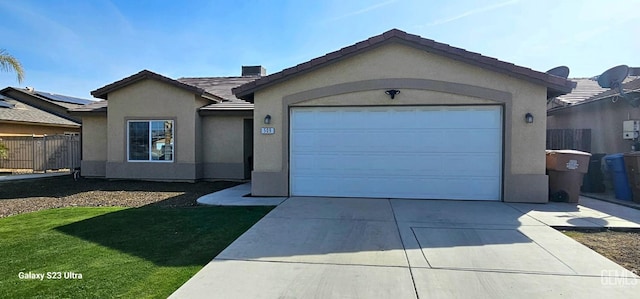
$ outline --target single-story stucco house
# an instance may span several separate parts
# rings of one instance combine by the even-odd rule
[[[253,104],[236,98],[230,93],[232,88],[254,80],[265,74],[264,67],[243,67],[243,76],[234,77],[186,78],[174,79],[146,70],[100,88],[91,92],[93,96],[104,100],[71,110],[72,114],[81,117],[83,122],[82,131],[83,138],[81,172],[82,176],[115,179],[132,179],[182,181],[193,181],[201,179],[246,179],[250,177],[252,166],[252,151]]]
[[[350,46],[268,76],[262,67],[249,67],[253,72],[240,77],[186,78],[175,80],[146,70],[93,91],[92,95],[105,100],[71,111],[83,119],[83,150],[82,175],[95,177],[185,181],[203,179],[252,179],[252,194],[256,196],[317,196],[484,200],[501,200],[511,202],[547,202],[548,179],[545,173],[546,100],[570,92],[575,85],[572,81],[429,40],[394,29]]]
[[[548,202],[548,181],[545,166],[546,100],[570,92],[575,85],[573,81],[505,62],[394,29],[334,52],[237,87],[233,91],[236,97],[254,104],[254,169],[252,175],[252,194],[258,196],[315,196],[483,200],[501,200],[509,202]]]
[[[71,135],[80,134],[81,126],[81,118],[70,115],[67,109],[80,107],[91,102],[90,100],[36,90],[32,88],[28,88],[6,87],[0,91],[0,136],[34,136],[64,134]]]
[[[599,153],[610,154],[631,151],[633,146],[636,141],[631,134],[626,136],[623,127],[623,122],[629,120],[640,120],[640,108],[634,107],[621,97],[618,91],[591,87],[581,88],[581,86],[598,85],[595,80],[583,79],[578,81],[578,87],[570,94],[559,97],[550,102],[547,113],[547,126],[549,131],[569,131],[572,136],[565,136],[565,140],[577,147],[581,145],[587,150],[593,153]],[[632,68],[633,72],[627,77],[622,85],[624,92],[631,98],[640,98],[640,68]],[[589,135],[584,141],[579,140],[582,136],[576,135]],[[580,96],[587,94],[587,90],[594,93],[587,96]]]

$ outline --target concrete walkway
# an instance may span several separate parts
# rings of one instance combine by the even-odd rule
[[[285,201],[240,237],[173,294],[170,298],[515,298],[635,298],[640,292],[639,277],[547,225],[602,227],[639,227],[640,211],[584,199],[581,205],[554,203],[544,205],[512,204],[493,202],[340,198],[313,198],[293,197]]]
[[[197,203],[202,205],[223,206],[276,206],[283,202],[288,197],[250,197],[251,189],[251,183],[247,183],[229,188],[210,194],[205,195],[197,199]]]
[[[53,173],[38,173],[32,174],[10,175],[6,175],[0,176],[0,182],[13,181],[22,180],[35,179],[52,177],[61,176],[67,176],[72,174],[69,172],[55,172]]]

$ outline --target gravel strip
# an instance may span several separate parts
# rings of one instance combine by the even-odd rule
[[[51,178],[4,182],[0,184],[0,218],[18,214],[54,208],[77,206],[110,206],[139,207],[149,205],[163,207],[180,207],[197,206],[196,201],[200,196],[237,185],[238,182],[219,181],[215,182],[180,183],[133,181],[122,180],[112,181],[101,179],[81,179],[74,181],[70,175]]]

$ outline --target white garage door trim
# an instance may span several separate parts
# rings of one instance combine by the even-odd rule
[[[502,189],[503,137],[502,106],[378,106],[356,107],[292,107],[290,111],[290,195],[295,196],[365,197],[388,198],[486,200],[501,200]]]

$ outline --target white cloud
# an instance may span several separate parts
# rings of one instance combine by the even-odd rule
[[[397,2],[399,0],[389,0],[391,1],[387,1],[371,5],[367,7],[336,17],[329,20],[327,21],[334,21],[366,13]]]
[[[441,19],[435,21],[425,25],[426,26],[434,26],[443,24],[451,22],[477,14],[486,12],[494,10],[502,7],[511,5],[515,4],[519,2],[519,0],[509,0],[511,1],[502,2],[483,7],[467,11],[461,14],[452,17]]]

